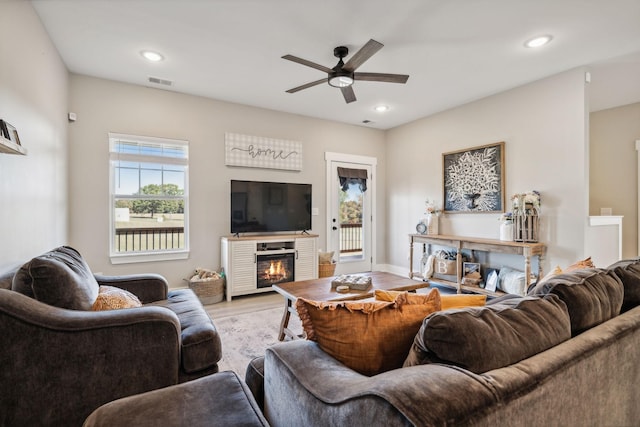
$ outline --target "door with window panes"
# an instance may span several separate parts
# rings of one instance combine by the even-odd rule
[[[331,221],[329,233],[330,250],[334,251],[334,257],[337,261],[336,274],[345,274],[372,271],[372,221],[373,217],[371,192],[370,188],[372,169],[371,165],[336,161],[331,161],[331,171],[332,175],[330,191],[331,195]]]

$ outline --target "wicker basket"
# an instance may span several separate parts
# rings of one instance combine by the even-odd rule
[[[203,305],[212,304],[223,301],[224,297],[225,280],[223,277],[218,279],[192,280],[187,280],[189,286],[199,298]]]
[[[326,263],[324,264],[319,264],[319,276],[320,278],[325,277],[330,277],[334,275],[336,266],[336,263]]]

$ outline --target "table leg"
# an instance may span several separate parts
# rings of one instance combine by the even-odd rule
[[[461,248],[457,248],[456,257],[456,275],[457,283],[456,285],[457,289],[457,293],[460,294],[462,293],[461,285],[462,279],[462,255],[460,249]]]
[[[284,341],[285,337],[285,330],[287,329],[290,318],[291,312],[290,314],[290,309],[292,306],[292,300],[285,297],[284,311],[280,326],[279,337],[278,336],[279,341]]]
[[[410,240],[409,257],[409,278],[412,279],[414,275],[413,268],[413,249],[414,243],[413,238],[414,237],[410,236]]]
[[[527,254],[524,256],[525,264],[524,270],[525,274],[525,287],[524,292],[525,290],[525,296],[530,285],[531,279],[531,270],[530,255]]]

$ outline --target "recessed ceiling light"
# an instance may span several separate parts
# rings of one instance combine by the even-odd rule
[[[524,43],[524,46],[528,48],[535,48],[543,46],[549,43],[553,38],[551,35],[545,35],[541,36],[537,36],[531,39],[530,39]]]
[[[378,105],[374,107],[374,110],[377,112],[385,112],[389,110],[389,106],[385,105]]]
[[[152,51],[144,50],[146,51],[141,51],[140,54],[146,59],[153,62],[157,62],[163,60],[164,58],[162,54]]]

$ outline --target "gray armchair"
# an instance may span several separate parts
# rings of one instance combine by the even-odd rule
[[[20,268],[0,273],[0,425],[80,425],[95,408],[116,399],[168,386],[216,372],[221,353],[220,339],[214,325],[194,293],[189,289],[169,290],[165,279],[158,275],[108,276],[93,276],[77,251],[67,247],[61,247],[34,259]],[[143,302],[143,307],[103,311],[63,308],[41,300],[59,301],[71,295],[74,300],[90,299],[98,285],[115,286],[132,292]],[[63,292],[53,297],[52,287],[60,287]],[[48,273],[55,277],[43,286],[43,280]],[[31,284],[17,283],[26,278]]]

